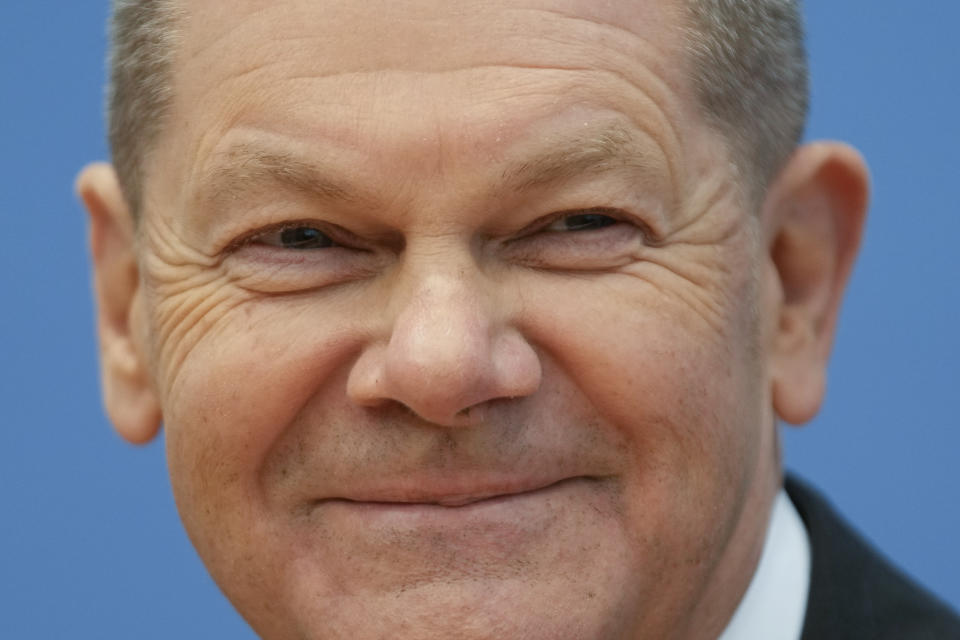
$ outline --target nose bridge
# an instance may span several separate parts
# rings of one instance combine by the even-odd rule
[[[487,299],[482,273],[468,250],[446,247],[437,251],[422,251],[409,255],[404,268],[401,299],[393,301],[397,306],[388,344],[387,373],[394,381],[418,384],[433,383],[443,386],[453,394],[459,391],[466,394],[486,374],[492,356],[491,341],[497,320],[494,316],[499,309]]]
[[[485,411],[474,411],[492,400],[518,398],[534,393],[540,384],[541,370],[537,355],[518,330],[511,326],[511,306],[502,284],[489,281],[467,246],[455,244],[427,249],[410,247],[399,270],[389,284],[388,334],[372,341],[364,350],[352,368],[348,382],[348,393],[353,401],[363,406],[377,406],[389,401],[400,403],[424,419],[438,426],[455,427],[483,423]]]

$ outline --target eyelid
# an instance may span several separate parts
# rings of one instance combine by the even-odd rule
[[[281,232],[285,230],[304,227],[315,228],[330,239],[335,245],[363,249],[362,241],[352,233],[338,226],[316,220],[305,219],[286,220],[254,229],[244,233],[229,243],[223,250],[223,254],[229,254],[255,243],[257,239],[273,233]]]
[[[543,231],[561,233],[575,231],[582,233],[593,231],[598,231],[607,227],[622,223],[622,221],[609,215],[592,212],[587,213],[576,214],[559,218],[545,227]],[[572,227],[570,225],[574,220],[578,220],[580,224],[574,223]],[[593,224],[603,222],[598,227]]]
[[[537,220],[521,229],[513,238],[520,239],[537,232],[546,231],[552,225],[563,218],[584,215],[599,215],[606,216],[623,223],[635,225],[646,240],[651,240],[653,236],[649,225],[635,215],[625,210],[613,207],[604,207],[588,207],[581,209],[572,209],[555,212]],[[598,233],[604,229],[598,229]]]

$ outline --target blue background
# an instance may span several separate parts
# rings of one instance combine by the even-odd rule
[[[4,2],[0,24],[0,214],[5,235],[0,247],[0,632],[2,638],[253,638],[252,634],[211,583],[180,527],[167,481],[161,440],[144,448],[131,448],[113,434],[100,408],[84,217],[71,189],[75,173],[86,161],[107,158],[101,114],[106,0]],[[859,146],[872,165],[876,188],[865,243],[840,324],[827,401],[820,417],[803,430],[787,430],[787,464],[828,491],[835,503],[883,549],[955,607],[960,607],[959,420],[957,416],[960,307],[957,279],[960,274],[958,187],[960,180],[960,57],[956,34],[960,4],[945,1],[817,0],[806,8],[813,76],[813,107],[809,138],[838,137]]]

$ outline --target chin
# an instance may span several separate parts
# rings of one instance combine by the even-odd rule
[[[497,518],[498,513],[478,508],[474,521],[459,524],[442,519],[426,520],[413,529],[404,529],[406,515],[391,514],[390,524],[342,534],[338,527],[314,526],[270,557],[285,564],[276,574],[218,576],[218,581],[260,636],[267,639],[430,640],[505,638],[531,640],[634,640],[641,591],[637,589],[640,559],[613,511],[584,506],[563,510],[550,522],[525,521],[523,527],[510,529]],[[655,589],[663,568],[657,568],[646,582]],[[238,587],[231,595],[228,584]]]
[[[609,583],[599,585],[578,575],[563,575],[551,580],[528,580],[521,577],[503,580],[479,576],[473,579],[464,577],[447,584],[433,581],[390,592],[341,594],[337,597],[312,600],[303,593],[297,600],[298,628],[266,627],[257,630],[265,638],[377,640],[488,639],[559,640],[631,640],[636,637],[632,629],[635,621],[625,614],[629,609],[627,589],[617,590]]]

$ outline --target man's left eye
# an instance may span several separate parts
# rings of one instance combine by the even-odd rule
[[[329,248],[335,246],[333,240],[326,234],[314,227],[303,225],[284,227],[258,235],[253,242],[257,244],[287,249],[304,250]]]
[[[557,232],[576,232],[596,230],[617,224],[619,220],[609,215],[593,212],[587,212],[563,216],[546,227],[546,231]]]

